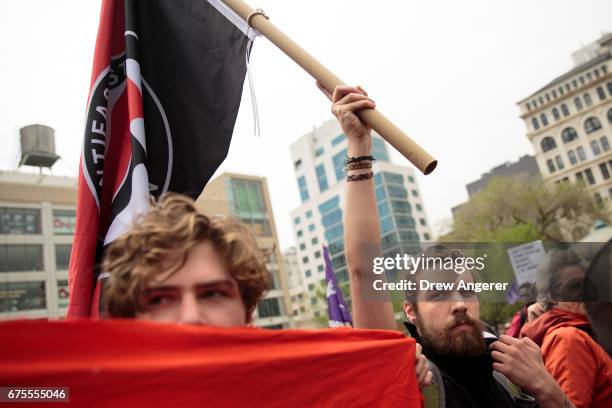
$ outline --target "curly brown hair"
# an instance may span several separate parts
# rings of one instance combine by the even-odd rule
[[[247,321],[268,287],[270,280],[270,274],[265,265],[265,256],[258,248],[254,237],[243,224],[232,218],[212,219],[198,212],[192,199],[181,195],[169,193],[156,203],[152,202],[151,208],[137,219],[131,229],[113,242],[105,252],[102,264],[102,270],[111,274],[105,286],[103,300],[106,311],[110,317],[130,318],[145,310],[142,300],[142,295],[151,281],[171,269],[170,276],[183,266],[191,249],[198,244],[204,242],[211,242],[220,256],[226,263],[233,278],[237,281],[241,297],[246,309]]]

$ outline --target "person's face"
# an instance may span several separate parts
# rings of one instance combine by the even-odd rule
[[[479,303],[475,292],[468,290],[439,291],[428,290],[420,292],[416,303],[405,303],[404,307],[407,316],[416,326],[423,343],[440,355],[447,356],[477,356],[486,350],[482,334],[482,326],[479,319]],[[438,282],[455,280],[455,286],[461,280],[468,282],[474,282],[471,274],[467,272],[461,275],[449,275],[441,276],[435,273],[432,275],[427,272],[420,278]],[[438,278],[431,278],[436,274]]]
[[[172,275],[168,269],[160,275],[158,279],[151,282],[142,295],[146,311],[136,315],[137,319],[206,325],[226,327],[246,325],[250,320],[240,294],[237,282],[231,275],[229,270],[210,242],[203,242],[192,248],[188,254],[185,264]]]

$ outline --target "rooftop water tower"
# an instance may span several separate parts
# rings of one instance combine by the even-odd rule
[[[33,166],[41,168],[51,168],[56,161],[60,158],[55,152],[55,148],[54,129],[50,127],[38,124],[23,127],[20,129],[21,155],[19,166],[24,165]]]

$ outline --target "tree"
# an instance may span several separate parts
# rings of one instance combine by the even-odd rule
[[[609,220],[609,213],[597,207],[583,184],[565,182],[550,184],[539,179],[513,178],[500,177],[492,179],[485,189],[475,195],[461,208],[456,216],[453,231],[441,238],[445,241],[464,242],[524,242],[537,239],[553,241],[578,240],[585,236],[596,219]]]

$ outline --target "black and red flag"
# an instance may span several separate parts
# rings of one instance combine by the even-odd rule
[[[219,0],[103,0],[95,51],[78,185],[77,220],[70,265],[68,318],[98,316],[100,291],[103,276],[97,267],[105,247],[127,229],[136,215],[148,208],[150,195],[157,197],[169,191],[186,194],[196,198],[227,154],[240,102],[247,66],[247,54],[257,33]]]

